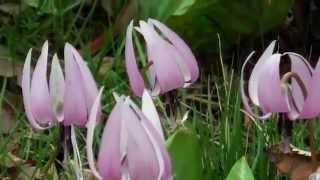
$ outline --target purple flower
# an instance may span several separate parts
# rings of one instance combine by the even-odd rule
[[[40,130],[48,128],[58,122],[62,122],[66,125],[76,124],[77,125],[84,126],[88,118],[88,113],[92,106],[94,100],[98,94],[97,86],[87,66],[79,54],[70,44],[66,43],[65,48],[65,79],[58,59],[55,54],[52,61],[49,84],[47,78],[48,45],[47,40],[43,46],[39,59],[32,74],[31,73],[31,54],[32,50],[30,49],[26,58],[23,69],[22,82],[22,90],[24,103],[27,117],[31,125],[36,129]]]
[[[314,118],[320,114],[320,107],[318,103],[320,100],[320,60],[314,70],[305,58],[298,54],[290,52],[282,53],[284,54],[273,53],[275,41],[273,41],[258,60],[249,78],[248,87],[249,99],[247,96],[244,89],[244,83],[243,76],[245,72],[244,70],[253,53],[249,55],[242,68],[241,77],[241,96],[245,109],[249,114],[262,119],[268,118],[273,113],[283,113],[287,114],[288,118],[292,120],[299,118],[304,119]],[[289,70],[280,73],[281,65],[280,67],[280,62],[284,59],[283,56],[288,56],[290,66]],[[252,110],[249,104],[249,100],[262,111],[262,115],[256,115]]]
[[[91,118],[88,124],[87,149],[89,164],[96,177],[100,179],[107,179],[118,180],[123,179],[140,180],[144,179],[151,180],[167,180],[171,179],[171,163],[169,155],[166,149],[158,114],[157,113],[150,95],[145,91],[143,94],[143,102],[142,111],[133,103],[129,97],[119,96],[115,95],[117,103],[110,114],[101,140],[97,163],[98,170],[95,169],[92,151],[92,141],[93,129],[95,125],[95,111],[91,111]]]
[[[160,22],[153,19],[149,19],[148,22],[143,21],[139,21],[140,27],[135,27],[135,30],[142,34],[146,43],[147,57],[149,63],[148,66],[148,80],[152,91],[152,95],[162,94],[175,89],[188,86],[194,82],[198,78],[199,72],[198,66],[195,58],[189,47],[187,45],[176,33]],[[144,90],[146,86],[138,67],[132,40],[133,26],[133,20],[127,28],[125,51],[125,61],[130,85],[134,93],[138,96],[142,96]]]

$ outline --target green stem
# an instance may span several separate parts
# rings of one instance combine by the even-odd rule
[[[314,120],[308,120],[307,125],[309,132],[309,148],[310,148],[312,163],[314,172],[316,170],[318,165],[317,154],[316,140],[315,135],[315,124]]]

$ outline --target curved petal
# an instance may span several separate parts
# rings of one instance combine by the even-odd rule
[[[176,61],[177,58],[180,58],[175,49],[171,44],[162,39],[152,26],[140,20],[140,27],[139,31],[143,36],[146,42],[147,51],[148,59],[152,64],[155,71],[157,81],[161,88],[161,93],[164,93],[174,89],[176,89],[184,86],[184,77],[178,64]]]
[[[50,97],[47,78],[47,69],[48,47],[48,41],[46,41],[43,46],[42,49],[41,54],[35,67],[32,78],[31,83],[31,110],[35,119],[40,123],[42,124],[51,123],[55,120],[52,109],[50,101]]]
[[[82,81],[85,92],[86,101],[87,105],[88,112],[89,112],[98,94],[98,88],[94,79],[92,75],[90,70],[85,62],[78,52],[71,44],[67,43],[66,44],[67,47],[68,45],[71,50],[73,55],[73,57],[75,60],[81,73],[81,77],[83,78],[83,81]]]
[[[135,59],[135,54],[132,40],[133,22],[134,21],[131,21],[127,29],[126,35],[125,52],[125,62],[129,80],[130,85],[134,93],[138,96],[142,96],[143,90],[145,86],[144,83],[144,81],[139,71],[136,58]]]
[[[270,44],[258,60],[252,71],[250,78],[249,77],[248,90],[249,96],[253,103],[258,106],[261,104],[259,104],[258,93],[258,84],[260,81],[261,73],[261,69],[263,69],[265,64],[267,60],[273,53],[276,41],[272,41]]]
[[[148,22],[151,23],[157,27],[166,37],[181,54],[184,58],[185,63],[186,63],[191,74],[191,81],[193,82],[198,79],[199,74],[199,70],[198,65],[196,59],[191,50],[188,46],[183,40],[180,36],[179,36],[173,31],[165,25],[162,23],[154,19],[148,19]]]
[[[259,83],[258,84],[258,95],[260,106],[265,113],[274,112],[287,112],[291,109],[290,108],[287,96],[281,86],[280,69],[280,64],[281,54],[275,54],[270,57],[267,60],[264,64],[264,66],[259,73],[260,73],[260,79],[258,79]]]
[[[91,109],[88,122],[86,125],[87,129],[86,145],[86,149],[88,161],[89,166],[92,171],[94,175],[97,179],[102,179],[102,178],[98,172],[95,165],[95,161],[94,154],[92,148],[94,131],[99,114],[100,103],[103,90],[103,87],[102,87],[99,92]]]
[[[141,108],[143,113],[151,123],[154,127],[159,133],[164,140],[164,138],[163,132],[161,124],[160,119],[155,106],[153,102],[152,98],[148,92],[147,90],[144,90],[142,98],[142,108]]]
[[[122,122],[122,118],[124,115],[122,112],[123,106],[123,102],[121,97],[110,114],[105,127],[103,133],[100,145],[100,148],[98,156],[97,166],[101,176],[104,179],[121,179],[121,163],[120,142],[120,137],[122,126],[121,127]]]
[[[148,137],[151,143],[158,163],[159,169],[158,179],[170,179],[172,175],[171,172],[171,161],[168,153],[166,149],[165,142],[163,137],[161,137],[162,130],[161,128],[161,133],[159,133],[156,127],[155,127],[150,119],[149,120],[130,99],[127,100],[132,109],[140,120],[140,122]]]
[[[127,147],[127,156],[126,156],[128,164],[128,168],[130,179],[134,180],[147,179],[157,179],[159,172],[159,167],[156,153],[149,136],[143,127],[141,123],[143,117],[142,117],[133,109],[131,105],[125,102],[125,106],[123,106],[122,117],[122,121],[125,121],[126,125],[126,130],[128,134]]]
[[[65,72],[65,82],[64,101],[64,105],[63,109],[64,113],[64,125],[69,125],[74,124],[82,126],[86,125],[88,112],[87,111],[86,102],[85,89],[82,82],[82,75],[76,62],[73,56],[72,49],[70,45],[66,44],[64,50]]]
[[[312,76],[313,70],[311,66],[307,61],[305,58],[298,54],[291,52],[287,52],[282,55],[288,55],[290,59],[291,63],[291,71],[297,74],[301,79],[304,83],[306,87],[307,87]],[[301,111],[303,107],[305,100],[305,96],[304,98],[303,92],[300,86],[295,79],[291,79],[291,85],[290,92],[291,90],[291,95],[290,99],[292,99],[291,106],[292,108],[288,115],[291,120],[298,118]]]
[[[50,125],[46,127],[43,127],[39,124],[38,123],[33,115],[31,108],[31,97],[30,88],[31,79],[30,81],[31,71],[30,69],[31,65],[31,55],[32,49],[30,49],[27,55],[24,65],[22,73],[22,84],[21,82],[22,88],[23,100],[26,113],[26,115],[32,127],[36,129],[37,130],[43,130],[51,127]]]
[[[171,42],[167,44],[168,48],[169,50],[170,48],[170,53],[172,58],[178,66],[180,71],[182,74],[184,78],[184,83],[183,87],[187,87],[191,85],[193,81],[192,78],[191,69],[195,69],[193,67],[191,68],[189,67],[187,62],[186,61],[186,56],[180,50],[179,52],[179,48],[175,47],[175,45],[174,44],[170,44]],[[149,22],[150,27],[155,31],[154,26],[151,21],[153,21],[149,19],[148,24]],[[145,23],[146,22],[141,21],[140,20],[140,25],[141,23],[143,27]],[[167,28],[168,27],[163,27],[159,21],[160,24],[158,25],[161,26],[163,28]],[[197,65],[196,63],[196,67],[197,69]],[[152,66],[149,68],[153,68]],[[191,51],[190,48],[189,51]]]
[[[258,119],[265,119],[269,118],[272,114],[273,113],[267,113],[260,116],[261,115],[256,115],[252,110],[251,106],[249,104],[249,100],[245,92],[245,85],[244,80],[245,68],[247,64],[251,58],[253,56],[254,52],[251,52],[247,58],[242,66],[241,71],[240,88],[240,90],[242,102],[246,111],[252,116]]]
[[[59,60],[56,54],[53,57],[52,62],[50,76],[49,84],[50,90],[51,104],[53,108],[54,113],[56,117],[59,122],[62,122],[64,117],[63,116],[63,105],[64,87],[65,85],[63,73],[60,65]]]
[[[307,90],[308,94],[306,99],[302,110],[300,114],[300,118],[308,119],[313,118],[314,118],[320,114],[320,103],[319,105],[320,99],[320,75],[320,61],[318,61],[318,62],[315,69],[313,74],[312,77],[307,85]]]

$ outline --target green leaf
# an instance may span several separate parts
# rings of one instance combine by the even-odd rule
[[[177,8],[173,13],[173,15],[182,15],[186,13],[190,7],[194,4],[196,0],[180,0],[180,2],[177,7]]]
[[[227,176],[226,180],[254,180],[254,177],[252,172],[245,158],[246,157],[242,157],[241,159],[236,162],[230,171],[229,175]]]
[[[173,166],[173,176],[175,180],[200,180],[204,179],[202,171],[202,154],[198,136],[193,129],[188,126],[188,122],[183,126],[179,127],[173,135],[169,137],[166,143],[170,154]]]
[[[36,7],[37,9],[39,2],[39,0],[23,0],[22,2],[29,6],[34,7]]]
[[[179,33],[188,43],[192,45],[193,50],[202,51],[208,51],[206,47],[211,47],[210,50],[217,50],[217,33],[220,34],[222,41],[222,46],[226,48],[235,43],[240,35],[249,36],[254,38],[264,33],[269,31],[285,22],[288,13],[293,4],[293,0],[283,0],[279,1],[271,0],[222,0],[196,0],[188,10],[187,12],[180,16],[169,16],[167,19],[169,26]]]

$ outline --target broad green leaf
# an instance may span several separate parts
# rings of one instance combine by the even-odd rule
[[[197,0],[189,7],[187,12],[180,16],[169,16],[168,20],[169,26],[175,30],[190,44],[191,44],[194,50],[203,51],[217,50],[217,35],[219,32],[223,43],[223,47],[228,47],[236,42],[240,35],[255,37],[259,36],[263,33],[269,31],[285,22],[288,13],[293,4],[294,0],[283,0],[279,1],[273,0]],[[212,47],[209,50],[208,47]]]
[[[254,180],[254,177],[252,172],[245,158],[246,157],[242,157],[241,159],[236,162],[230,171],[229,175],[227,176],[226,180]]]
[[[173,135],[168,139],[166,143],[170,154],[173,167],[173,175],[175,180],[200,180],[204,179],[202,171],[202,155],[201,148],[199,143],[199,139],[193,129],[188,126],[188,122],[183,126],[179,127]]]

